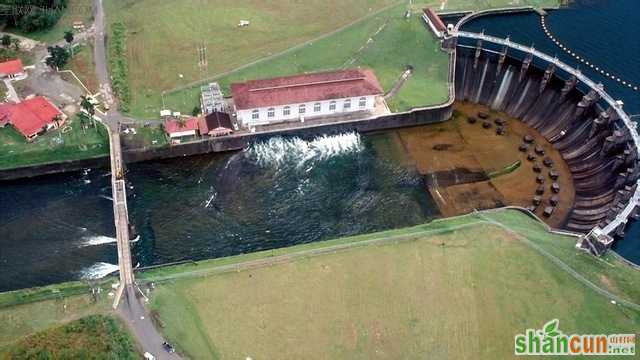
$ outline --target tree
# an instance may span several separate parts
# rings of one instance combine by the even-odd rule
[[[14,46],[14,48],[17,52],[18,51],[20,50],[20,46],[21,42],[18,38],[12,38],[11,41]]]
[[[57,70],[64,67],[67,63],[70,57],[69,52],[65,49],[59,46],[53,47],[48,47],[49,56],[46,60],[46,64],[53,69]]]
[[[2,43],[2,46],[7,48],[11,45],[12,39],[10,35],[6,34],[0,38],[0,42]]]
[[[64,34],[64,39],[67,43],[69,45],[69,49],[71,52],[71,56],[73,56],[73,48],[72,43],[74,40],[74,36],[72,31],[71,30],[67,30]]]
[[[91,120],[92,125],[95,127],[94,117],[95,113],[95,106],[90,97],[86,96],[82,96],[80,105],[88,114]]]
[[[200,106],[195,106],[192,111],[192,116],[198,116],[200,114],[201,110]]]

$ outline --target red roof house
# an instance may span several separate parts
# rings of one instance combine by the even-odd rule
[[[233,126],[229,114],[215,111],[211,113],[199,118],[199,131],[201,135],[220,136],[227,135],[233,132]]]
[[[14,77],[23,73],[24,72],[22,63],[20,59],[15,59],[0,63],[0,78],[9,77]]]
[[[0,105],[0,124],[7,123],[15,127],[26,139],[34,139],[38,134],[51,128],[56,128],[63,123],[66,117],[52,104],[44,98],[39,96],[21,102],[16,104],[4,104]],[[59,122],[55,121],[58,116]]]
[[[313,73],[260,80],[253,80],[242,83],[231,84],[231,92],[237,110],[242,110],[308,102],[382,94],[383,90],[371,69],[349,69],[343,70]]]
[[[199,128],[199,122],[197,117],[191,117],[183,121],[180,121],[176,119],[171,118],[166,120],[164,126],[165,132],[172,138],[177,138],[187,136],[194,136],[198,134]]]

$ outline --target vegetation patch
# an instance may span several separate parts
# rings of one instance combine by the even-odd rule
[[[129,112],[130,107],[131,96],[129,88],[128,75],[128,66],[126,52],[126,28],[124,24],[120,22],[111,25],[112,36],[110,37],[109,50],[109,56],[110,72],[112,80],[112,86],[115,93],[119,99],[119,109],[123,112]]]
[[[279,258],[261,257],[252,262],[231,264],[208,273],[199,265],[182,265],[173,273],[159,269],[146,273],[152,279],[154,271],[163,271],[166,281],[157,282],[150,305],[158,313],[165,335],[191,358],[374,358],[412,358],[427,353],[432,358],[504,358],[512,356],[514,335],[529,327],[537,327],[557,317],[564,332],[597,333],[634,333],[640,325],[640,312],[614,304],[563,269],[529,243],[533,243],[564,262],[591,281],[637,303],[640,273],[618,261],[607,259],[608,264],[574,248],[575,238],[549,234],[542,224],[517,211],[509,210],[435,221],[427,225],[281,250]],[[336,245],[336,241],[347,248],[328,248],[321,254],[300,251],[309,247]],[[506,229],[489,222],[505,223]],[[606,284],[597,279],[607,277]]]
[[[0,129],[0,169],[5,169],[23,166],[70,160],[75,160],[108,155],[109,147],[107,131],[102,125],[98,124],[92,128],[89,123],[80,116],[75,116],[67,120],[59,129],[49,131],[29,142],[14,128],[9,125]]]
[[[53,328],[28,336],[6,349],[3,358],[12,359],[137,359],[140,357],[134,349],[134,343],[131,337],[117,320],[111,316],[93,315],[70,322],[65,325]]]
[[[73,51],[73,55],[71,59],[65,67],[65,70],[71,70],[90,91],[92,93],[96,93],[99,89],[99,85],[95,73],[95,69],[93,55],[93,46],[89,44],[87,45],[76,46]],[[67,81],[73,83],[77,83],[77,80],[71,75],[67,73],[61,73],[62,77]]]
[[[6,17],[0,16],[0,25],[3,21],[7,22],[8,27],[8,31],[40,41],[50,43],[62,40],[65,31],[72,29],[74,22],[82,22],[88,29],[93,19],[92,0],[25,0],[10,0],[9,3],[16,3],[21,4],[16,7],[12,4],[7,4],[4,9],[9,9],[3,13]],[[12,20],[8,18],[12,17],[13,9],[20,9],[24,14],[30,11],[25,7],[35,3],[41,9],[47,11],[50,19],[55,21],[48,25],[44,23],[36,28],[26,29],[19,26],[14,26]],[[65,6],[60,6],[61,2],[65,3]],[[0,5],[1,10],[3,5]],[[38,10],[33,11],[38,13]]]

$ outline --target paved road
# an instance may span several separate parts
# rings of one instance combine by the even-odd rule
[[[118,309],[118,313],[124,320],[130,330],[136,337],[145,352],[149,352],[158,359],[180,359],[179,355],[169,353],[164,349],[163,344],[164,340],[159,334],[152,322],[142,303],[144,299],[138,290],[133,285],[127,287],[124,292],[121,304]]]
[[[123,266],[125,273],[121,275],[121,285],[125,286],[122,298],[118,305],[117,311],[126,323],[144,352],[152,353],[157,359],[181,359],[177,354],[170,354],[165,351],[162,344],[165,340],[154,326],[141,301],[142,297],[135,284],[131,267],[131,261],[128,240],[126,197],[125,184],[123,180],[117,178],[118,169],[123,169],[123,162],[120,150],[119,125],[125,118],[116,110],[117,104],[114,97],[112,96],[110,78],[107,67],[104,26],[104,16],[102,0],[94,0],[94,58],[97,78],[103,98],[110,106],[110,110],[102,118],[105,124],[109,127],[112,141],[118,144],[111,147],[113,185],[114,189],[114,210],[116,229],[118,233],[119,261],[126,262],[128,266]]]

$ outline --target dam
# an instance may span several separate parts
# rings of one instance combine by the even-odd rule
[[[623,104],[612,99],[600,84],[596,84],[577,71],[557,60],[530,47],[482,34],[458,31],[444,42],[456,47],[456,99],[486,105],[520,119],[529,126],[539,132],[559,151],[569,167],[575,188],[575,201],[568,219],[562,227],[570,231],[595,236],[598,248],[610,246],[612,239],[599,235],[623,236],[628,218],[638,218],[638,212],[640,167],[638,163],[638,146],[639,142],[636,126],[622,109]]]

